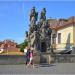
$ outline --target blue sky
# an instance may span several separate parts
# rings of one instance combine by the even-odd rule
[[[29,27],[29,17],[30,9],[34,6],[36,7],[36,11],[38,11],[40,15],[40,12],[44,6],[46,8],[47,12],[46,14],[47,18],[51,18],[50,17],[58,19],[59,18],[68,18],[72,16],[75,16],[75,1],[0,1],[0,41],[4,40],[5,39],[10,39],[14,40],[18,43],[24,42],[23,41],[25,38],[25,31],[27,31]]]

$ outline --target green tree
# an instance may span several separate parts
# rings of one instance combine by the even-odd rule
[[[28,42],[25,38],[24,42],[19,45],[20,47],[20,51],[23,52],[24,52],[24,49],[27,45],[28,47]]]

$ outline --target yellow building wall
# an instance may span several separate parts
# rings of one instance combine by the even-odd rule
[[[72,45],[74,43],[73,34],[74,27],[72,26],[68,26],[70,27],[65,27],[61,29],[60,28],[57,32],[56,45],[57,50],[58,49],[62,48],[62,49],[66,47],[68,42],[69,43]],[[58,33],[61,33],[61,43],[59,45],[58,42]],[[74,37],[75,37],[75,36],[74,35]]]
[[[75,24],[73,27],[73,42],[75,46]]]

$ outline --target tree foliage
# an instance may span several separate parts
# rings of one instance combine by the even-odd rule
[[[20,51],[23,52],[24,52],[24,49],[27,45],[28,47],[28,42],[25,38],[24,42],[19,45],[20,47]]]

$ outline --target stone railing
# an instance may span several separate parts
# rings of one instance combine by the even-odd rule
[[[0,55],[0,64],[25,64],[26,60],[26,59],[25,55]],[[40,56],[38,55],[34,55],[34,63],[37,64],[35,63],[40,64]],[[36,59],[37,59],[37,60],[36,61]]]
[[[0,64],[24,64],[25,62],[25,56],[23,55],[0,55]]]
[[[44,53],[40,53],[40,55],[38,53],[38,57],[39,55],[40,57],[40,63],[50,63],[48,64],[53,63],[75,63],[75,54],[56,54]]]
[[[55,63],[75,63],[75,54],[56,54],[58,55],[54,55],[50,56],[52,57],[52,61]]]
[[[34,55],[34,63],[36,64],[47,63],[51,64],[49,63],[75,63],[75,55],[73,54],[68,54],[70,55],[66,54],[61,54],[63,55],[57,54],[43,53],[37,53],[35,54]],[[25,64],[26,61],[25,56],[26,55],[0,55],[0,64]]]

